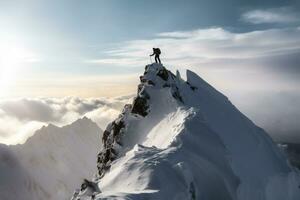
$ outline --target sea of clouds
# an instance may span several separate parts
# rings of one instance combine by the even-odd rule
[[[10,99],[0,100],[0,143],[11,144],[24,143],[29,137],[33,135],[35,131],[45,125],[52,124],[59,126],[63,126],[71,123],[82,117],[86,116],[96,122],[101,129],[105,129],[106,125],[115,118],[116,118],[126,103],[130,103],[132,96],[125,96],[113,98],[82,98],[76,97],[54,98],[28,98]]]

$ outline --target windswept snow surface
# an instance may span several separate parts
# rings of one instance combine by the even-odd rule
[[[122,137],[122,145],[118,150],[118,159],[113,161],[110,168],[101,179],[98,179],[98,184],[102,192],[96,195],[96,199],[134,199],[211,200],[300,200],[299,175],[289,164],[286,158],[266,133],[235,108],[227,98],[191,71],[187,71],[187,81],[182,80],[178,72],[176,76],[168,71],[167,81],[157,75],[160,70],[165,70],[161,64],[151,64],[146,67],[142,82],[144,93],[148,94],[148,114],[144,117],[128,112],[124,113],[125,131]],[[81,197],[81,199],[91,199],[88,197]]]
[[[52,125],[45,126],[39,130],[30,138],[24,144],[8,146],[4,145],[0,145],[0,200],[60,200],[69,199],[78,183],[85,178],[93,176],[96,169],[95,162],[97,153],[101,147],[101,140],[102,130],[93,122],[89,118],[84,118],[78,120],[71,124],[63,127],[59,127]]]

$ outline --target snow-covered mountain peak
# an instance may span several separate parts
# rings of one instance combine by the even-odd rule
[[[39,145],[42,141],[45,143],[49,143],[50,141],[55,143],[59,143],[67,139],[66,138],[66,137],[70,137],[72,135],[76,135],[76,137],[85,137],[85,133],[87,138],[91,135],[89,135],[90,133],[86,131],[89,130],[93,130],[98,129],[98,127],[96,123],[86,117],[83,117],[69,124],[62,127],[59,127],[55,125],[50,123],[50,124],[44,126],[35,132],[35,134],[26,141],[25,145],[15,145],[18,146],[29,146],[30,143],[36,143],[36,141]],[[99,138],[101,137],[100,135]]]
[[[87,194],[84,189],[73,197],[82,199],[87,198],[91,195],[99,199],[189,199],[230,200],[234,199],[243,200],[267,200],[300,199],[299,176],[290,166],[285,157],[268,135],[245,116],[223,95],[193,72],[188,70],[186,75],[187,80],[182,79],[178,71],[175,75],[160,64],[146,65],[144,74],[140,78],[137,94],[132,103],[125,106],[118,118],[108,125],[102,136],[103,148],[99,153],[97,160],[98,176],[96,182],[103,193],[96,192]]]
[[[51,124],[40,129],[23,144],[7,146],[0,144],[0,182],[3,181],[0,185],[0,199],[15,200],[48,200],[67,199],[71,196],[76,185],[85,178],[93,176],[96,170],[95,162],[97,153],[101,147],[101,141],[102,131],[94,122],[87,118],[82,118],[66,126],[60,127]]]

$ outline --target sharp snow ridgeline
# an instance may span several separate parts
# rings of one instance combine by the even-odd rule
[[[146,65],[144,74],[140,79],[137,95],[132,104],[125,106],[119,117],[107,126],[102,138],[103,148],[99,153],[97,160],[98,175],[90,184],[83,184],[81,191],[77,191],[72,199],[161,199],[186,200],[300,200],[300,181],[298,172],[292,168],[281,151],[262,128],[258,127],[238,110],[227,98],[191,71],[186,72],[186,81],[182,79],[179,73],[175,75],[159,64]],[[94,189],[98,186],[102,191]]]

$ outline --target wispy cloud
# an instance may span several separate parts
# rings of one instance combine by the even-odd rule
[[[143,40],[134,40],[123,43],[117,48],[107,52],[108,56],[105,58],[95,59],[97,62],[102,63],[127,66],[130,65],[143,66],[147,57],[151,52],[152,47],[159,46],[162,50],[162,54],[163,60],[171,65],[179,66],[182,65],[197,65],[205,63],[212,63],[221,59],[225,59],[229,60],[236,59],[253,59],[263,57],[300,51],[300,32],[299,28],[271,29],[241,33],[237,33],[229,31],[220,27],[212,27],[214,28],[201,29],[186,31],[165,32],[157,34],[157,36],[151,39]]]
[[[172,38],[172,37],[177,38],[195,38],[199,40],[223,40],[228,39],[232,37],[232,33],[228,32],[221,28],[216,27],[216,28],[203,29],[199,29],[190,31],[181,31],[169,32],[165,32],[157,34],[157,36],[167,37]]]
[[[29,137],[39,128],[50,123],[61,126],[71,123],[81,117],[86,116],[93,120],[98,124],[100,128],[105,129],[106,125],[115,118],[116,118],[123,106],[130,101],[131,96],[123,96],[125,97],[111,98],[79,98],[75,97],[57,98],[29,98],[5,100],[0,101],[0,143],[12,144],[25,142],[24,141]]]
[[[246,22],[249,22],[254,24],[273,23],[291,23],[298,22],[300,21],[300,17],[292,8],[288,7],[283,7],[281,8],[276,8],[261,10],[260,9],[256,10],[252,10],[247,12],[242,15],[242,20]]]

